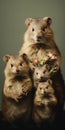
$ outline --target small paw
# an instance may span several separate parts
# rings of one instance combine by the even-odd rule
[[[14,96],[13,98],[16,102],[20,102],[19,101],[22,97],[22,95],[18,96]]]

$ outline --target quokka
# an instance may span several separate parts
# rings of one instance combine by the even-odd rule
[[[40,125],[46,121],[50,122],[50,123],[54,121],[56,113],[56,109],[58,101],[56,97],[54,88],[53,87],[52,81],[49,79],[48,80],[43,82],[39,82],[37,86],[35,95],[34,100],[33,113],[32,118],[33,116],[33,120],[36,125]]]
[[[21,56],[17,55],[13,56],[9,55],[4,56],[4,58],[3,58],[5,62],[7,62],[4,72],[5,76],[5,79],[3,91],[3,97],[2,108],[3,114],[6,120],[10,122],[14,122],[18,119],[19,121],[19,117],[23,122],[28,122],[28,120],[30,120],[32,105],[32,90],[33,86],[32,85],[32,81],[30,77],[30,71],[29,64],[27,59],[27,55],[26,54],[22,54]]]
[[[50,26],[52,22],[52,19],[48,17],[43,17],[45,18],[34,18],[36,19],[31,18],[27,18],[25,22],[27,26],[27,29],[24,35],[24,41],[22,46],[19,52],[20,56],[22,53],[26,53],[27,54],[30,61],[30,66],[32,70],[34,66],[38,63],[40,65],[44,65],[44,64],[46,61],[49,55],[51,58],[51,55],[53,55],[52,58],[52,60],[54,56],[55,58],[56,56],[55,61],[52,66],[51,69],[52,70],[53,67],[53,74],[54,73],[58,71],[56,70],[59,70],[61,59],[61,54],[56,44],[54,39],[54,35],[52,29],[51,30]],[[51,70],[50,76],[52,72]]]

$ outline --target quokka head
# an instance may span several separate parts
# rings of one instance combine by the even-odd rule
[[[26,26],[28,27],[26,32],[25,33],[24,38],[25,42],[28,41],[33,41],[33,43],[47,43],[50,38],[53,38],[53,32],[51,28],[50,29],[51,22],[52,24],[52,19],[49,17],[45,17],[43,18],[33,18],[35,19],[31,18],[27,18],[25,22]]]
[[[6,62],[7,63],[5,69],[5,76],[6,74],[13,75],[24,75],[28,73],[29,71],[29,67],[28,58],[26,54],[21,54],[23,55],[14,55],[16,56],[10,55],[5,55],[3,58],[4,62]]]
[[[48,79],[48,80],[43,82],[39,82],[37,88],[37,94],[41,95],[42,96],[47,97],[51,95],[49,94],[54,94],[54,88],[53,90],[52,80]]]
[[[41,82],[50,78],[51,77],[50,72],[50,66],[45,64],[45,65],[38,67],[34,67],[33,72],[33,79],[37,81],[40,81]]]

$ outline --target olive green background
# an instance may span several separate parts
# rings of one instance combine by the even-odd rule
[[[61,52],[62,56],[62,61],[61,68],[64,79],[65,81],[65,55],[64,57],[65,49],[65,0],[0,0],[0,107],[1,109],[2,97],[2,90],[4,82],[4,70],[5,64],[2,59],[4,55],[9,54],[13,55],[14,54],[18,53],[23,42],[23,37],[26,27],[25,23],[25,19],[29,17],[35,18],[48,16],[52,18],[53,21],[51,26],[53,29],[55,37],[55,40]]]

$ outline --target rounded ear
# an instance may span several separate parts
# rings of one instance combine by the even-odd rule
[[[24,60],[25,60],[27,64],[29,64],[29,60],[27,54],[23,53],[22,56]]]
[[[29,26],[33,19],[32,18],[28,18],[25,20],[25,24],[28,26]]]
[[[47,80],[49,84],[52,84],[52,80],[50,79]]]
[[[10,58],[10,55],[5,55],[3,58],[4,63],[5,62],[8,62]]]
[[[52,22],[52,19],[49,17],[44,17],[43,20],[45,20],[48,26],[50,26]]]

